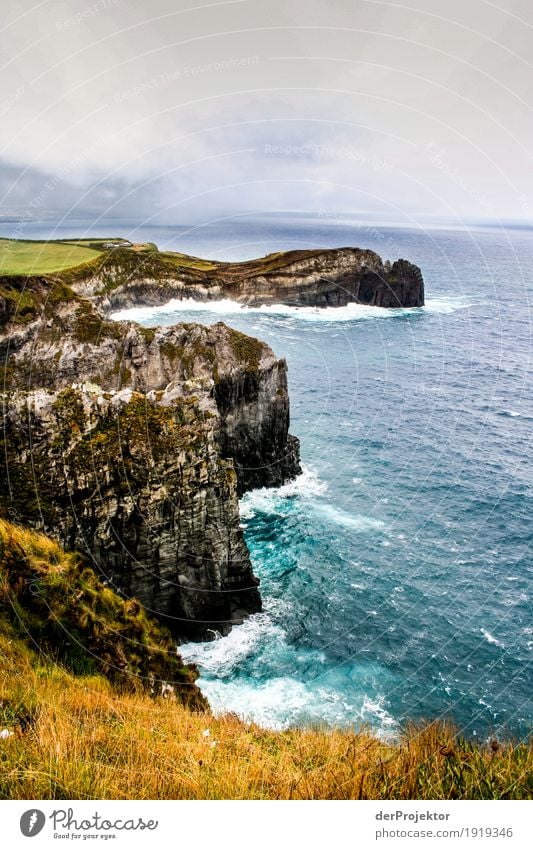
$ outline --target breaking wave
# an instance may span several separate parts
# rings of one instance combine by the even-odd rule
[[[172,299],[161,306],[137,307],[117,311],[111,314],[113,320],[132,320],[140,322],[153,322],[161,319],[161,323],[168,324],[171,317],[175,315],[178,321],[182,319],[182,314],[213,314],[217,316],[232,315],[246,316],[255,314],[290,317],[301,321],[312,322],[341,322],[374,319],[389,319],[418,314],[449,314],[472,306],[472,300],[459,295],[451,295],[443,297],[428,298],[424,307],[390,309],[353,303],[343,307],[306,307],[277,304],[258,306],[247,306],[239,302],[228,299],[203,302],[192,299]]]
[[[240,501],[240,514],[242,519],[250,519],[259,513],[278,513],[282,511],[286,500],[296,498],[310,499],[324,495],[328,488],[326,483],[320,480],[317,474],[309,467],[302,465],[302,473],[297,478],[277,488],[262,488],[246,493]]]

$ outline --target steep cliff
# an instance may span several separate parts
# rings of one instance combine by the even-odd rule
[[[64,279],[6,278],[0,281],[4,317],[0,345],[4,368],[2,459],[4,467],[0,482],[0,513],[6,517],[44,529],[71,550],[83,551],[111,585],[137,598],[180,636],[202,637],[214,630],[225,633],[245,616],[260,609],[260,597],[239,522],[238,495],[253,486],[278,484],[299,473],[297,440],[288,435],[289,407],[285,361],[276,359],[269,347],[220,323],[211,328],[192,324],[150,329],[128,322],[110,322],[95,304],[75,293]]]
[[[424,284],[420,268],[401,258],[393,263],[385,262],[373,251],[357,248],[287,251],[240,263],[221,263],[170,252],[139,252],[118,248],[72,273],[74,289],[82,295],[94,297],[106,308],[162,304],[173,298],[191,298],[202,301],[230,298],[248,305],[257,305],[278,303],[299,306],[328,307],[357,303],[388,308],[419,307],[424,305]]]
[[[0,356],[3,368],[3,422],[2,451],[4,470],[0,483],[0,513],[43,529],[71,549],[83,551],[112,585],[138,598],[180,635],[204,636],[216,630],[222,633],[260,607],[260,598],[239,522],[238,497],[249,488],[278,485],[299,473],[299,442],[290,435],[286,364],[264,344],[220,324],[210,328],[192,324],[149,330],[131,322],[112,322],[105,317],[110,310],[130,305],[163,303],[174,297],[210,300],[229,297],[250,305],[274,303],[337,307],[353,302],[393,308],[423,305],[424,287],[420,269],[402,259],[391,265],[371,251],[354,248],[282,252],[244,263],[219,263],[117,240],[112,243],[88,242],[95,259],[47,276],[7,276],[0,278]]]

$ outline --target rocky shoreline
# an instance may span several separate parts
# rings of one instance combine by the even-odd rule
[[[108,254],[103,262],[79,276],[73,285],[77,292],[95,299],[106,311],[143,305],[161,305],[172,299],[190,298],[199,301],[231,299],[248,306],[279,304],[292,306],[335,307],[356,303],[387,308],[419,307],[424,305],[424,283],[420,268],[403,259],[390,263],[371,250],[352,248],[289,251],[271,254],[256,260],[234,263],[216,262],[180,254],[154,251],[138,253],[128,249],[118,248]]]
[[[3,365],[2,475],[0,485],[0,516],[44,531],[70,550],[79,550],[110,586],[138,600],[170,628],[177,639],[203,639],[227,632],[248,615],[261,609],[260,594],[240,525],[238,499],[246,491],[261,486],[277,486],[299,474],[299,442],[290,432],[286,363],[265,344],[219,323],[209,328],[192,323],[149,329],[132,322],[114,322],[106,317],[111,309],[142,303],[163,303],[171,297],[236,298],[247,303],[290,302],[324,305],[367,297],[365,302],[390,305],[392,291],[403,306],[423,304],[423,283],[419,270],[402,260],[388,267],[373,252],[347,249],[274,255],[249,264],[213,264],[176,255],[132,251],[121,247],[99,256],[95,261],[60,274],[35,277],[7,276],[0,279],[0,354]],[[178,274],[175,256],[182,257]]]

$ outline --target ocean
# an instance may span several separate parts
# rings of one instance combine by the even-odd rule
[[[425,230],[360,224],[342,217],[281,216],[217,222],[200,228],[136,227],[118,221],[90,231],[156,242],[160,247],[223,260],[243,259],[293,247],[356,246],[372,248],[389,260],[403,257],[421,266],[426,284],[426,307],[391,311],[359,306],[324,310],[277,307],[246,309],[228,301],[207,305],[175,302],[160,308],[131,310],[128,315],[149,326],[187,320],[210,324],[220,320],[268,342],[288,362],[292,433],[300,438],[304,475],[278,489],[250,492],[241,501],[241,518],[264,603],[264,610],[215,642],[180,646],[184,658],[199,664],[200,684],[215,712],[232,711],[267,727],[284,728],[303,723],[359,727],[365,723],[384,736],[394,735],[409,720],[448,718],[468,736],[484,738],[492,734],[518,738],[531,731],[533,620],[531,610],[533,477],[530,456],[533,408],[530,368],[532,320],[533,236],[531,230],[487,228]],[[75,224],[55,229],[46,225],[26,227],[25,237],[84,235],[84,228]]]

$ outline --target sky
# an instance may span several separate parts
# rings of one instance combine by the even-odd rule
[[[205,3],[185,0],[2,0],[0,31],[0,220],[128,219],[145,224],[204,222],[220,216],[269,214],[344,215],[403,224],[418,222],[504,220],[533,223],[533,6],[529,0],[410,0],[406,3],[375,0],[231,0]]]

